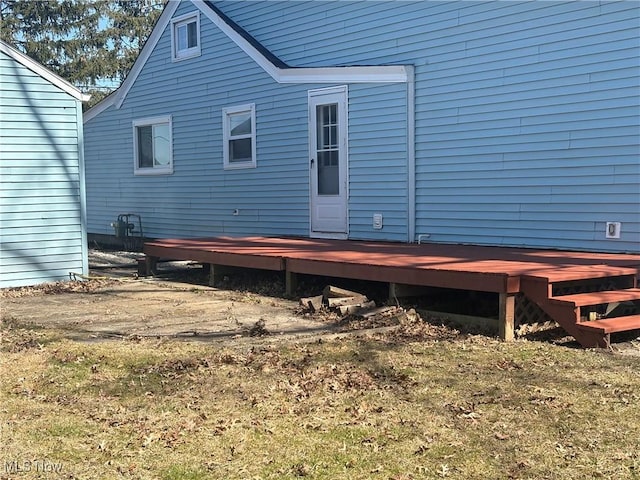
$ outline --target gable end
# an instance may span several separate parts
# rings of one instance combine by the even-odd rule
[[[87,101],[90,99],[90,95],[84,94],[70,83],[52,72],[26,55],[12,47],[8,44],[0,40],[0,51],[10,57],[23,66],[62,90],[70,95],[74,98],[80,101]]]
[[[406,83],[412,81],[412,66],[400,65],[325,67],[316,67],[298,68],[289,66],[262,45],[246,31],[218,9],[210,0],[191,0],[193,4],[229,38],[278,83]],[[129,74],[118,90],[86,112],[83,121],[87,122],[112,106],[119,109],[166,28],[170,24],[180,1],[170,0],[164,10]]]

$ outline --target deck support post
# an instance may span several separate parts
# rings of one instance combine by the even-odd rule
[[[499,296],[499,321],[498,321],[499,335],[502,340],[511,341],[515,338],[514,330],[515,324],[515,301],[516,295],[511,293],[500,293]]]
[[[209,264],[209,286],[213,288],[217,280],[215,276],[216,272],[216,266],[213,264]]]
[[[391,282],[389,283],[389,287],[388,304],[391,305],[396,304],[398,301],[398,284]]]
[[[144,268],[146,277],[147,276],[152,276],[156,274],[157,272],[157,263],[160,257],[145,255],[145,268]]]
[[[223,265],[215,264],[209,264],[209,286],[214,287],[218,283],[224,280],[224,277],[228,275],[233,269],[233,267]]]
[[[285,273],[285,280],[286,296],[293,296],[298,286],[298,276],[296,273],[286,270]]]

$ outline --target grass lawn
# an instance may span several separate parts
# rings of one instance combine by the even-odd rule
[[[261,339],[254,344],[145,340],[74,342],[65,339],[62,331],[30,328],[6,321],[0,331],[0,479],[17,478],[111,479],[434,479],[640,479],[640,358],[525,341],[504,343],[480,336],[462,336],[451,330],[404,324],[397,331],[307,342]]]

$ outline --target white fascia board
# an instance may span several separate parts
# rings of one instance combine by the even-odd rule
[[[251,58],[278,83],[332,83],[336,82],[345,83],[407,83],[409,76],[406,67],[402,65],[382,66],[317,67],[299,68],[279,68],[270,61],[246,39],[230,26],[201,0],[193,0],[194,4],[229,38]]]
[[[0,41],[0,51],[1,51],[25,67],[78,100],[82,102],[90,100],[90,95],[84,94],[78,89],[70,83],[26,55],[12,47],[3,41]]]
[[[321,67],[278,69],[279,76],[278,81],[281,83],[406,83],[409,77],[407,67],[403,65],[395,66],[357,66],[335,67]]]

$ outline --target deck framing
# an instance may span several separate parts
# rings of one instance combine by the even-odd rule
[[[150,241],[144,244],[147,274],[153,274],[158,259],[189,260],[211,265],[213,274],[216,268],[225,267],[251,268],[286,272],[287,293],[294,293],[297,274],[305,274],[376,281],[389,283],[498,293],[499,297],[499,335],[506,340],[514,338],[515,296],[522,292],[521,280],[568,281],[586,274],[593,276],[637,275],[640,271],[640,255],[527,249],[462,245],[430,244],[408,244],[362,241],[295,238],[247,237],[218,237],[198,239],[167,239]]]

